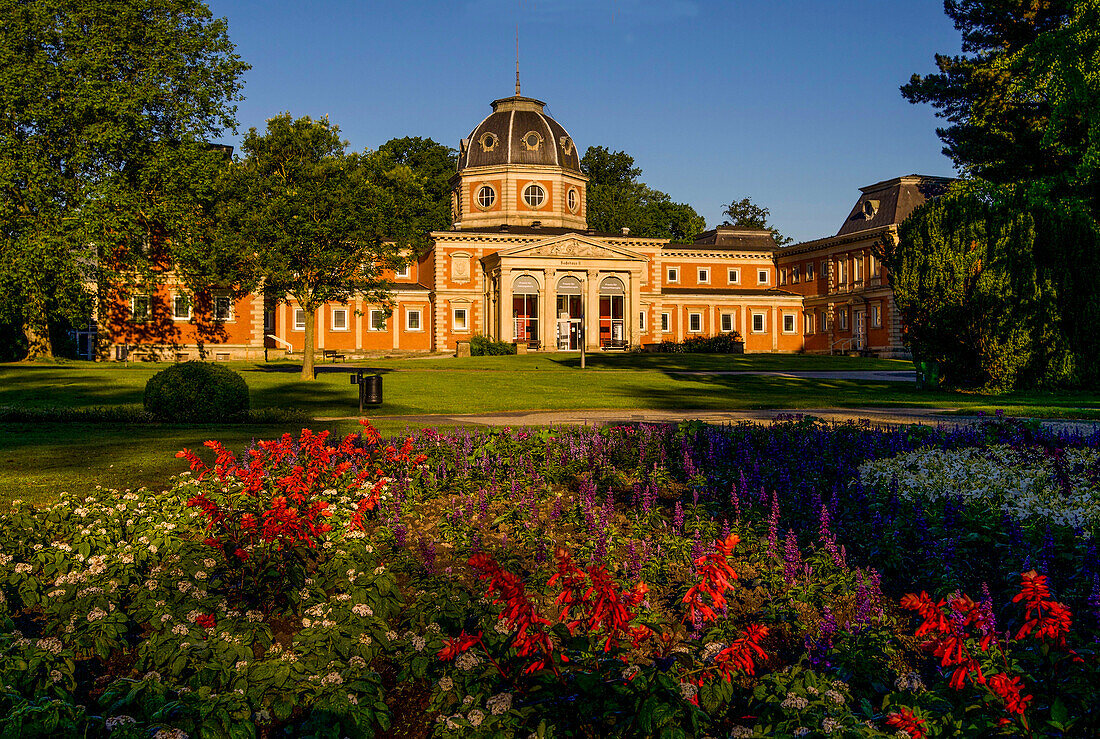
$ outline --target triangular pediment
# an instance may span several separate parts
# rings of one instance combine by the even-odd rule
[[[647,257],[643,254],[605,243],[600,240],[577,234],[565,234],[497,253],[501,257],[538,257],[563,259],[603,259],[648,261]]]

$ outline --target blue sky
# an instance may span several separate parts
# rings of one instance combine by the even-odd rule
[[[952,163],[942,155],[932,109],[904,102],[897,89],[913,72],[932,72],[934,53],[956,53],[960,40],[937,0],[478,0],[419,2],[363,0],[211,0],[212,12],[229,20],[230,37],[250,65],[239,113],[242,132],[285,110],[295,115],[330,116],[356,151],[375,147],[396,136],[422,136],[455,147],[490,110],[490,101],[514,93],[515,28],[519,22],[522,93],[548,102],[548,112],[566,127],[582,151],[593,144],[631,153],[648,184],[694,206],[712,227],[721,221],[722,205],[746,196],[770,209],[777,228],[800,241],[835,234],[863,185],[905,174],[953,175]]]

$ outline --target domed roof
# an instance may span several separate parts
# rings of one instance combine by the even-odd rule
[[[478,125],[462,143],[458,167],[459,171],[470,167],[515,164],[556,166],[580,173],[580,159],[574,142],[562,126],[544,112],[545,102],[517,95],[492,102],[493,112]]]

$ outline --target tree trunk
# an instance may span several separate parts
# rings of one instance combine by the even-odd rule
[[[305,315],[303,361],[301,375],[301,380],[315,380],[314,368],[315,360],[314,354],[315,314],[315,309],[303,307]]]
[[[32,292],[28,297],[24,312],[24,333],[28,343],[28,351],[25,359],[30,360],[42,358],[53,358],[53,353],[49,333],[49,328],[44,307],[44,301],[40,295]]]

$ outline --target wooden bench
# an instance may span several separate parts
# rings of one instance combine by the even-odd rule
[[[346,361],[346,356],[344,354],[332,349],[322,349],[322,354],[323,360],[331,359],[334,364],[337,359],[344,361]]]

